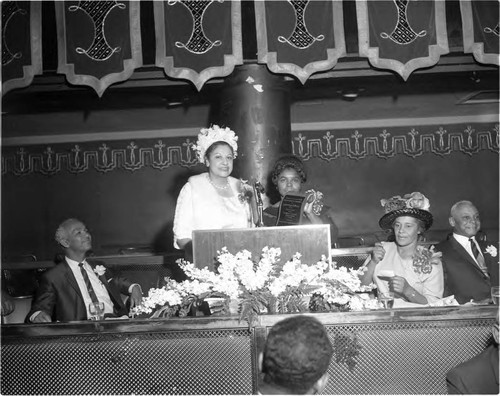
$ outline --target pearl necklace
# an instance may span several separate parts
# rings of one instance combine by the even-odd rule
[[[226,184],[224,186],[220,186],[214,183],[208,174],[207,173],[207,177],[211,185],[215,188],[219,190],[226,190],[229,186],[229,182],[226,178]]]

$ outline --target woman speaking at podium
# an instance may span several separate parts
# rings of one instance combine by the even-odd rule
[[[175,248],[185,250],[186,259],[192,259],[192,230],[237,228],[246,228],[252,226],[252,216],[248,198],[251,194],[251,187],[240,180],[230,176],[233,169],[233,162],[237,155],[237,142],[238,138],[230,128],[222,128],[217,125],[201,129],[196,143],[193,147],[196,152],[198,161],[206,165],[207,172],[190,177],[181,190],[177,200],[173,228]]]
[[[280,157],[274,165],[271,176],[273,184],[275,185],[281,197],[280,201],[264,209],[263,216],[263,222],[265,226],[273,226],[277,225],[279,210],[284,196],[288,194],[296,194],[301,195],[302,185],[307,181],[307,176],[304,164],[298,157],[291,154]],[[338,229],[333,219],[333,212],[331,208],[323,204],[322,197],[322,193],[311,190],[305,192],[307,201],[304,207],[302,217],[300,224],[330,224],[331,240],[332,244],[336,243],[338,238]]]

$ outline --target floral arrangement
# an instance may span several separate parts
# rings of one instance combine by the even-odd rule
[[[370,299],[367,293],[374,289],[374,285],[362,286],[359,277],[363,270],[356,270],[339,267],[334,263],[329,263],[324,256],[314,266],[302,263],[298,252],[289,262],[280,262],[281,249],[264,247],[259,262],[252,261],[251,253],[245,249],[233,255],[224,247],[219,253],[217,271],[211,271],[206,267],[202,269],[196,267],[191,263],[182,259],[177,262],[189,279],[180,283],[166,277],[167,283],[163,288],[150,290],[147,297],[143,298],[142,304],[132,310],[131,315],[147,314],[158,317],[185,316],[204,301],[225,301],[221,304],[211,307],[212,313],[226,315],[230,313],[230,301],[238,301],[237,313],[240,320],[246,320],[251,327],[259,314],[268,313],[287,313],[311,311],[339,311],[376,309],[381,308],[377,300]]]
[[[410,194],[406,194],[402,197],[398,195],[399,196],[394,196],[388,199],[384,199],[380,200],[382,208],[383,206],[386,214],[387,213],[397,210],[414,208],[428,211],[430,208],[430,203],[428,199],[422,193],[418,192],[414,192]]]
[[[228,143],[232,147],[234,156],[236,159],[238,146],[237,143],[238,138],[233,131],[229,128],[222,128],[217,125],[213,125],[208,128],[202,128],[199,133],[197,143],[192,145],[193,150],[195,150],[197,155],[198,160],[200,163],[204,163],[206,150],[214,143],[218,141],[222,141]]]
[[[240,179],[240,183],[238,196],[239,200],[241,203],[245,203],[250,202],[253,196],[253,186],[249,185],[247,180]]]
[[[441,262],[442,253],[434,251],[434,246],[427,248],[421,245],[417,245],[416,252],[413,257],[413,269],[415,273],[420,274],[428,274],[432,272],[432,265],[439,265]]]
[[[100,276],[104,275],[106,271],[106,267],[105,267],[102,265],[96,265],[95,269],[94,267],[94,272],[99,276]]]
[[[161,318],[159,317],[169,318],[175,316],[184,317],[191,313],[197,314],[197,310],[205,299],[211,297],[217,297],[217,293],[210,290],[210,286],[206,283],[195,281],[184,281],[180,283],[166,277],[166,283],[163,287],[150,289],[147,297],[143,298],[142,303],[132,309],[130,314],[132,317],[143,314],[151,315],[150,318]]]
[[[497,257],[498,252],[496,247],[492,245],[490,245],[486,247],[486,253],[490,254],[493,257]]]
[[[323,193],[319,191],[315,191],[314,189],[311,189],[306,191],[306,201],[309,202],[313,202],[312,209],[313,213],[318,216],[320,215],[324,205],[323,200]]]

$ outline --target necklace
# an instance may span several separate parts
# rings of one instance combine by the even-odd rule
[[[226,190],[229,186],[229,182],[226,178],[226,184],[224,186],[220,186],[214,183],[208,174],[207,173],[207,177],[211,185],[215,188],[219,190]]]

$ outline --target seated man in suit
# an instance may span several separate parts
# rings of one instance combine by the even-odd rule
[[[66,219],[58,228],[55,235],[56,240],[64,250],[65,259],[43,275],[30,311],[26,318],[26,322],[36,323],[56,321],[71,321],[86,320],[90,317],[89,304],[98,301],[104,303],[105,311],[105,316],[119,317],[129,314],[120,294],[130,295],[130,308],[142,303],[142,294],[140,286],[120,277],[113,277],[110,269],[86,259],[86,253],[92,249],[91,236],[83,223],[76,219]]]
[[[323,325],[316,319],[310,316],[298,315],[283,320],[275,324],[271,329],[267,338],[263,353],[259,357],[259,363],[264,376],[259,388],[259,394],[310,394],[321,393],[325,388],[329,378],[328,369],[333,352],[333,348]]]
[[[442,260],[444,276],[444,296],[454,295],[456,300],[461,304],[472,301],[488,303],[491,293],[491,287],[499,284],[499,261],[497,243],[478,241],[475,237],[480,229],[481,224],[478,210],[471,201],[459,201],[452,206],[450,213],[449,222],[453,229],[453,234],[448,235],[448,239],[436,245],[436,251],[442,252]]]
[[[448,372],[446,379],[448,391],[449,394],[499,394],[499,352],[498,348],[499,336],[499,316],[497,312],[496,321],[492,329],[492,333],[494,342],[478,355],[471,359],[457,366]]]

